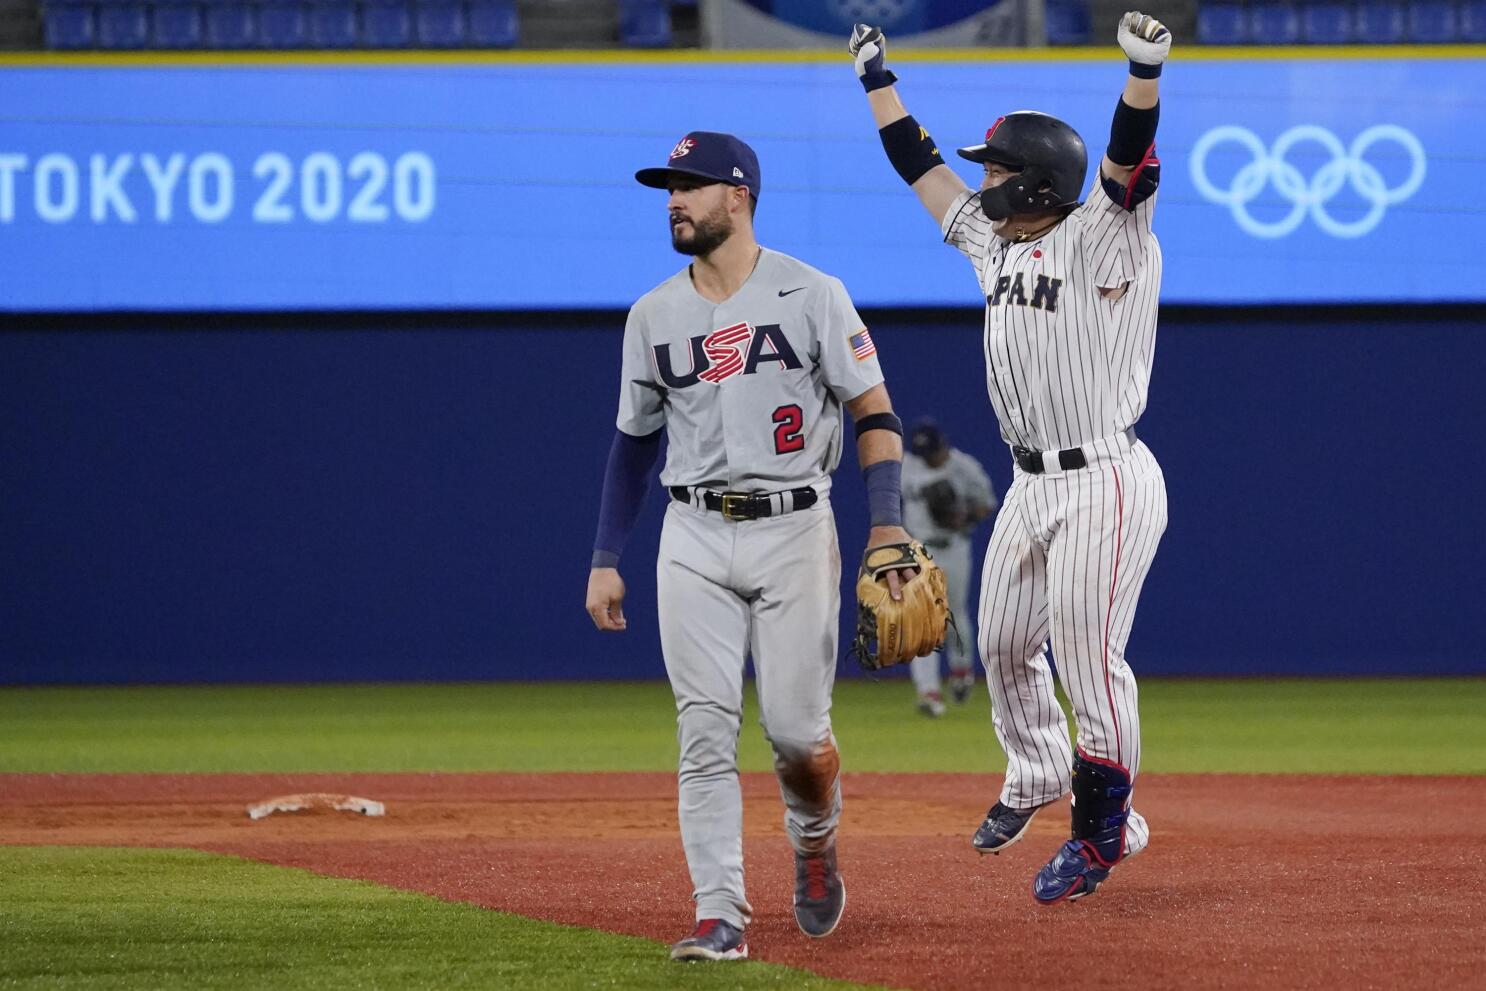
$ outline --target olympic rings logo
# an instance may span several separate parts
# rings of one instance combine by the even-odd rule
[[[1420,141],[1405,128],[1392,124],[1372,126],[1357,135],[1348,149],[1334,133],[1315,124],[1290,127],[1267,150],[1254,132],[1232,124],[1209,129],[1196,143],[1190,157],[1191,177],[1200,194],[1209,201],[1229,208],[1238,226],[1255,237],[1274,240],[1292,234],[1308,214],[1323,231],[1337,238],[1356,239],[1376,228],[1389,206],[1406,200],[1420,188],[1426,173],[1426,157]],[[1207,158],[1214,148],[1225,143],[1236,143],[1253,157],[1237,171],[1227,189],[1218,188],[1207,176]],[[1377,168],[1365,160],[1366,153],[1379,142],[1391,142],[1401,147],[1410,162],[1410,172],[1400,185],[1390,188]],[[1332,156],[1309,180],[1285,158],[1292,148],[1305,142],[1314,142]],[[1276,221],[1262,221],[1249,213],[1249,205],[1270,183],[1290,205],[1289,213]],[[1365,213],[1353,221],[1338,220],[1326,210],[1326,204],[1347,184],[1369,206]]]

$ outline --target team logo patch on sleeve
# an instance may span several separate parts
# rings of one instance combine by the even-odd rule
[[[850,336],[849,341],[857,360],[861,361],[875,354],[875,346],[867,329],[863,327],[857,334]]]

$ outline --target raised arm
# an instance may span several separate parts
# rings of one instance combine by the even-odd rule
[[[1103,178],[1123,188],[1144,162],[1154,159],[1154,140],[1159,114],[1159,76],[1170,50],[1172,38],[1169,30],[1156,19],[1138,12],[1127,12],[1120,19],[1116,39],[1129,60],[1129,73],[1112,123],[1110,144],[1101,164]]]
[[[856,72],[866,92],[880,138],[890,161],[937,223],[941,221],[956,197],[968,188],[964,181],[946,165],[928,132],[912,118],[896,91],[896,77],[885,65],[885,39],[880,29],[859,23],[854,29],[848,49],[855,59]]]

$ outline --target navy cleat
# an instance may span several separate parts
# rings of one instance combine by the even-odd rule
[[[949,680],[951,694],[955,704],[964,704],[970,696],[974,688],[975,680],[973,670],[967,669],[963,671],[952,671]]]
[[[794,908],[797,924],[806,935],[816,938],[827,937],[837,926],[844,910],[846,894],[843,881],[837,869],[836,849],[834,844],[818,855],[795,855],[796,881],[794,896]]]
[[[1052,904],[1065,900],[1075,900],[1094,893],[1098,886],[1108,877],[1113,865],[1106,865],[1100,862],[1092,845],[1082,840],[1068,840],[1057,853],[1038,873],[1032,882],[1032,894],[1037,901],[1044,904]]]
[[[718,961],[745,959],[749,955],[743,931],[725,921],[717,919],[705,919],[698,922],[693,932],[686,938],[672,945],[669,958],[674,961],[690,961],[695,960]]]
[[[1126,832],[1133,781],[1125,768],[1111,761],[1089,757],[1080,749],[1075,755],[1072,766],[1072,836],[1037,874],[1032,883],[1032,896],[1043,905],[1078,899],[1094,893],[1125,854]]]
[[[982,854],[988,853],[997,854],[1023,837],[1030,822],[1042,806],[1024,810],[1014,809],[998,801],[989,811],[972,839],[972,846]]]

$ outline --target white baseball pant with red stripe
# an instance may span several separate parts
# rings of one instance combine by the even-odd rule
[[[1167,497],[1161,468],[1145,444],[1138,441],[1126,452],[1113,450],[1092,459],[1086,468],[1033,475],[1019,469],[995,522],[983,569],[979,619],[979,644],[992,700],[994,730],[1009,760],[1000,801],[1023,810],[1055,801],[1070,790],[1072,754],[1066,718],[1056,699],[1047,650],[1050,642],[1057,671],[1075,714],[1079,746],[1087,755],[1120,764],[1135,779],[1141,758],[1137,685],[1124,654],[1139,594],[1167,521]],[[1126,852],[1143,850],[1150,836],[1146,821],[1132,809],[1127,828]]]

